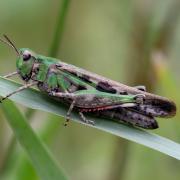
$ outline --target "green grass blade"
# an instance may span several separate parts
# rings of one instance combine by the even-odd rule
[[[95,126],[91,126],[94,128],[108,132],[115,135],[135,142],[156,150],[180,160],[180,144],[174,142],[170,140],[157,135],[138,128],[130,127],[122,124],[97,118],[93,118],[94,121],[95,119]],[[9,98],[12,100],[19,103],[29,107],[32,108],[41,110],[56,114],[60,116],[66,116],[67,108],[45,95],[42,95],[42,93],[36,90],[32,89],[28,89],[11,97]],[[2,78],[0,78],[0,96],[4,96],[8,93],[13,91],[19,87],[20,85],[12,81]],[[81,122],[80,118],[79,117],[76,113],[73,113],[72,116],[73,120],[80,122]],[[87,118],[92,119],[92,116]]]
[[[11,101],[7,100],[7,101],[3,102],[2,107],[7,118],[8,122],[13,130],[18,140],[26,151],[30,158],[35,169],[36,169],[37,173],[41,179],[49,180],[50,179],[66,179],[63,172],[62,171],[58,166],[56,162],[48,151],[46,147],[33,131],[32,129],[27,122],[27,121],[19,111],[13,104]]]
[[[61,4],[60,2],[60,8],[58,17],[57,22],[57,23],[54,34],[53,41],[49,54],[49,56],[54,57],[56,57],[58,52],[58,47],[59,49],[60,42],[62,42],[63,33],[65,21],[69,6],[70,2],[70,0],[63,0]]]

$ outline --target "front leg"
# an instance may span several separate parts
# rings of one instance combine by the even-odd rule
[[[13,72],[9,74],[3,76],[3,78],[8,78],[18,74],[18,72],[16,71],[14,72]]]
[[[20,87],[16,90],[8,94],[0,100],[0,102],[4,101],[5,100],[11,96],[15,94],[28,88],[38,84],[37,80],[36,82],[28,83],[30,84],[25,84],[25,85]]]

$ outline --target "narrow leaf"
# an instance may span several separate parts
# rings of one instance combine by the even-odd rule
[[[138,128],[128,126],[111,121],[105,120],[104,119],[88,117],[88,119],[94,120],[95,122],[95,126],[90,126],[93,128],[97,128],[97,129],[105,131],[115,135],[135,142],[156,150],[180,160],[180,144],[177,143],[163,137]],[[46,95],[44,95],[40,92],[38,90],[32,89],[28,89],[21,92],[11,97],[10,98],[10,99],[21,104],[31,108],[40,110],[56,114],[56,115],[63,116],[65,117],[67,112],[67,107],[64,106]],[[17,83],[3,78],[0,78],[0,96],[4,96],[8,93],[13,91],[21,85]],[[82,123],[79,116],[75,112],[71,115],[72,119],[78,122]]]

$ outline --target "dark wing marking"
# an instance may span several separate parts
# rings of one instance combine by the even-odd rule
[[[116,92],[116,89],[115,89],[106,82],[98,82],[97,87],[96,85],[96,90],[104,92],[113,93],[111,94],[116,94],[117,90]]]

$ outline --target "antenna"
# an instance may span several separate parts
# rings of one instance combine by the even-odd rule
[[[9,39],[7,35],[3,35],[3,37],[7,40],[4,40],[0,38],[0,41],[8,45],[9,46],[13,49],[14,49],[17,55],[20,56],[18,49],[16,47],[13,42]]]

